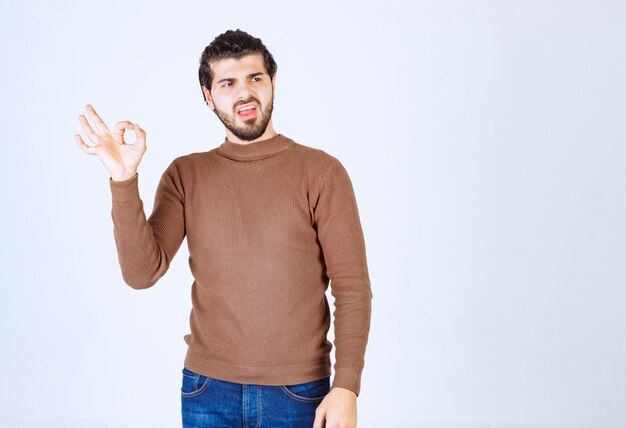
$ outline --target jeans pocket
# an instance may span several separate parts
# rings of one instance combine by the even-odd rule
[[[206,376],[196,373],[184,367],[183,366],[182,373],[182,378],[181,395],[184,397],[194,397],[199,395],[203,393],[207,388],[210,382],[210,378]]]
[[[281,385],[280,387],[286,395],[296,400],[304,402],[321,402],[330,390],[330,376],[321,379],[294,385]]]

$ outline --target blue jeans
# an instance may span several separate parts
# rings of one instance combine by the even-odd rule
[[[256,427],[271,428],[275,427],[312,428],[315,418],[315,411],[330,389],[330,375],[321,379],[294,385],[282,385],[276,386],[244,384],[230,382],[201,375],[183,367],[182,372],[181,403],[183,428],[227,427],[251,428]]]

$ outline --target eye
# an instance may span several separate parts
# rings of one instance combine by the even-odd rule
[[[231,83],[232,82],[227,82],[223,84],[222,87],[225,87],[230,85]]]
[[[262,80],[261,79],[261,77],[257,76],[253,78],[253,80],[258,81]],[[258,80],[255,80],[256,79]]]

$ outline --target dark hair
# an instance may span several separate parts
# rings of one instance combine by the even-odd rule
[[[200,58],[199,77],[200,85],[205,87],[210,91],[212,86],[213,74],[210,65],[211,62],[228,58],[238,59],[246,55],[253,54],[262,54],[264,59],[265,67],[268,74],[272,79],[275,74],[277,69],[277,65],[272,55],[260,39],[252,36],[244,31],[238,29],[236,30],[229,30],[217,36],[204,50]],[[206,97],[202,91],[202,92],[206,103]]]

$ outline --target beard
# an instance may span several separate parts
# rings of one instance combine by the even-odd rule
[[[238,139],[245,141],[251,141],[260,138],[266,130],[272,114],[273,106],[273,96],[266,106],[261,106],[257,99],[251,98],[237,104],[241,105],[252,102],[256,102],[257,114],[252,118],[243,120],[243,124],[238,124],[238,118],[235,113],[231,115],[225,111],[219,110],[216,106],[213,111],[226,128],[232,132]]]

